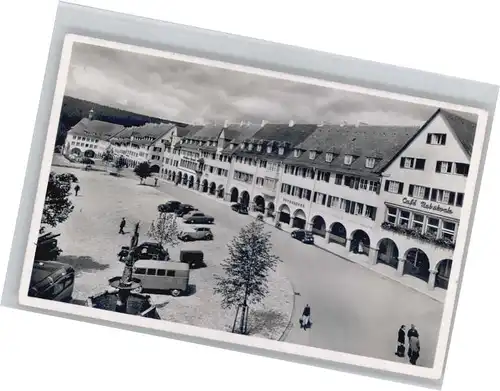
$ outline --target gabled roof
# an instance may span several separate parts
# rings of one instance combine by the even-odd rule
[[[223,125],[215,125],[211,124],[209,125],[205,125],[194,134],[193,135],[189,135],[189,139],[190,138],[197,140],[205,140],[216,141],[218,138],[223,128]]]
[[[151,145],[166,134],[177,125],[171,124],[161,123],[159,124],[149,123],[142,126],[124,128],[123,130],[112,137],[113,140],[120,141],[125,141],[130,142],[132,137],[134,137],[133,143],[139,145]]]
[[[177,137],[184,137],[189,134],[190,130],[191,132],[192,130],[190,126],[182,127],[178,126],[177,129]]]
[[[366,173],[375,173],[380,171],[417,133],[421,127],[381,126],[375,126],[363,125],[359,126],[349,125],[324,125],[316,128],[313,134],[296,147],[304,151],[296,158],[292,152],[287,157],[284,163],[315,167],[338,172]],[[366,168],[366,158],[376,158],[374,168]],[[344,158],[347,154],[355,157],[350,165],[344,165]],[[332,153],[334,158],[330,163],[326,161],[326,153]],[[315,159],[310,159],[309,151],[316,151]]]
[[[472,154],[473,145],[474,141],[477,123],[473,122],[462,117],[445,110],[440,109],[441,114],[450,127],[455,133],[458,139],[469,156]]]
[[[97,120],[91,120],[87,118],[82,118],[74,127],[70,129],[68,133],[74,135],[85,136],[89,137],[90,136],[95,137],[102,140],[107,140],[119,133],[125,128],[121,125]]]
[[[202,130],[204,126],[202,125],[188,125],[182,130],[186,132],[184,135],[180,136],[179,132],[178,134],[180,137],[191,138],[195,135],[200,131]],[[178,128],[178,132],[180,129],[181,128]]]
[[[259,124],[253,124],[245,123],[243,124],[232,124],[228,126],[225,130],[225,138],[236,143],[249,138],[251,138],[263,127]]]

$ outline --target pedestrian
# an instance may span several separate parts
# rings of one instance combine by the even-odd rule
[[[77,184],[74,189],[75,191],[75,196],[78,196],[78,192],[80,191],[80,186]]]
[[[158,178],[155,178],[154,181],[154,186],[157,187],[158,182]]]
[[[419,334],[417,330],[416,329],[414,324],[411,324],[410,329],[408,331],[407,336],[409,340],[412,336],[419,338]]]
[[[406,326],[402,324],[398,332],[398,343],[397,350],[395,354],[399,357],[404,357],[405,353],[406,332],[405,334],[405,332]]]
[[[120,223],[119,235],[120,234],[125,234],[124,230],[123,230],[126,225],[126,221],[124,217],[123,217]]]
[[[305,304],[307,305],[305,306],[300,320],[301,326],[305,331],[310,325],[310,321],[311,311],[309,304]]]
[[[416,365],[416,363],[419,357],[420,349],[420,342],[418,337],[414,335],[412,335],[409,339],[409,343],[408,352],[409,360],[412,365]]]

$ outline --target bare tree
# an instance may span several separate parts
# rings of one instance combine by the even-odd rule
[[[237,308],[232,331],[235,331],[238,316],[240,316],[240,324],[239,331],[243,334],[247,333],[249,305],[260,303],[269,292],[267,280],[270,272],[275,271],[277,264],[282,261],[275,255],[271,253],[272,245],[269,232],[264,232],[264,223],[255,219],[240,231],[227,246],[229,251],[229,257],[221,263],[225,276],[216,276],[216,285],[213,292],[222,296],[222,308]]]
[[[167,213],[160,213],[157,219],[152,222],[147,234],[151,238],[157,241],[161,245],[167,245],[173,247],[180,243],[178,238],[179,231],[175,215]]]

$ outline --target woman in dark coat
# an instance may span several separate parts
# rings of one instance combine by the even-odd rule
[[[301,320],[300,318],[301,323],[301,327],[305,330],[310,326],[310,320],[311,310],[309,305],[307,304],[304,309],[302,315]]]
[[[397,350],[395,354],[400,357],[404,357],[405,351],[405,344],[406,340],[405,325],[402,325],[399,330],[398,333],[398,343]]]

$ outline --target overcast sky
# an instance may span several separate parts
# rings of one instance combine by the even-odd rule
[[[248,121],[259,124],[263,119],[272,122],[288,122],[291,118],[297,123],[318,123],[322,121],[337,123],[343,120],[353,123],[361,121],[373,124],[384,124],[407,125],[420,124],[432,114],[433,108],[326,88],[193,64],[80,43],[74,43],[66,94],[74,97],[138,113],[187,123],[229,120],[233,122]]]

